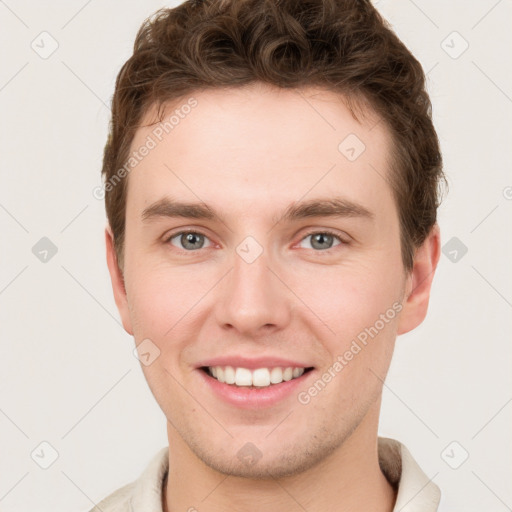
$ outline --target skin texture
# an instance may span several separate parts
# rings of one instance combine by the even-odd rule
[[[370,112],[357,122],[338,95],[318,89],[280,90],[257,84],[241,89],[203,91],[193,95],[198,104],[128,175],[124,272],[117,265],[110,228],[106,229],[107,258],[115,298],[125,330],[139,343],[148,338],[161,352],[151,365],[141,365],[151,390],[166,417],[170,449],[169,476],[163,499],[165,510],[237,511],[304,510],[313,511],[392,510],[396,494],[379,469],[377,454],[377,429],[383,383],[390,363],[396,336],[417,327],[425,318],[432,279],[439,257],[439,231],[436,225],[416,254],[413,271],[405,273],[401,258],[397,209],[387,179],[390,139],[386,127]],[[397,302],[403,307],[333,379],[306,404],[300,403],[296,393],[270,408],[249,410],[227,404],[208,388],[195,367],[201,360],[227,354],[288,357],[315,367],[298,391],[307,391],[366,328],[371,326]],[[342,197],[369,209],[373,217],[316,217],[280,222],[284,210],[294,202]],[[157,217],[143,222],[142,211],[164,197],[207,204],[222,220]],[[355,134],[367,147],[352,163],[337,148],[348,134]],[[235,250],[248,235],[255,239],[264,252],[250,265]],[[256,464],[247,464],[236,455],[247,442],[254,444],[262,455]],[[178,232],[189,229],[204,234],[188,250]],[[141,147],[155,125],[138,129],[132,148]],[[331,239],[312,236],[327,230],[340,237]],[[144,124],[155,122],[154,112],[148,112]]]

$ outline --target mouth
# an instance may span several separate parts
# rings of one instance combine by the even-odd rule
[[[237,388],[250,388],[255,389],[272,388],[278,386],[283,383],[298,379],[313,370],[313,367],[283,367],[279,366],[271,367],[263,367],[254,369],[250,369],[242,367],[234,367],[229,366],[202,366],[199,369],[211,378],[221,383]]]

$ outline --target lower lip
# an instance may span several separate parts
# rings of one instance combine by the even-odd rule
[[[237,386],[223,383],[212,377],[205,371],[198,369],[200,375],[213,392],[226,402],[239,408],[246,409],[254,409],[271,407],[297,393],[297,388],[304,384],[304,382],[315,370],[310,370],[299,377],[291,380],[261,388]]]

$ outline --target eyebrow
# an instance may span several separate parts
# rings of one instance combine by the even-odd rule
[[[341,197],[331,197],[293,203],[287,207],[281,215],[273,218],[273,223],[288,222],[315,217],[359,217],[371,220],[375,215],[369,210],[361,205]],[[197,202],[184,202],[164,197],[143,210],[142,217],[143,222],[148,222],[156,218],[185,218],[223,221],[220,215],[204,203]]]

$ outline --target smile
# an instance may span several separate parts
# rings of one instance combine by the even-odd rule
[[[295,367],[275,367],[269,368],[263,367],[252,370],[243,367],[223,366],[211,366],[200,368],[219,382],[239,387],[254,387],[263,388],[289,381],[300,377],[306,372],[313,368]]]

